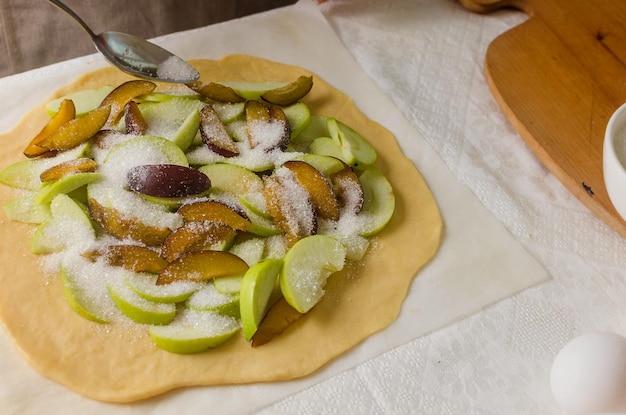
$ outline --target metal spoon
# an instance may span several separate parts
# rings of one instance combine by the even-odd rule
[[[152,43],[132,35],[120,32],[108,31],[96,35],[79,16],[59,0],[47,0],[77,21],[92,39],[97,50],[110,62],[121,70],[136,77],[157,81],[177,83],[189,83],[195,81],[199,78],[198,72],[190,65],[170,52]]]

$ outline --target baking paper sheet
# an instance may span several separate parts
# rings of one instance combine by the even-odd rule
[[[186,59],[201,58],[216,59],[231,53],[244,53],[303,67],[316,73],[329,83],[351,96],[362,111],[394,133],[406,155],[415,163],[434,193],[444,217],[445,233],[440,251],[435,258],[415,279],[398,320],[383,332],[371,337],[315,374],[304,379],[289,382],[236,386],[189,388],[137,403],[127,405],[109,404],[88,400],[41,376],[27,365],[14,348],[5,332],[0,332],[0,406],[9,414],[41,413],[138,414],[195,414],[209,410],[213,413],[251,413],[301,390],[331,377],[413,339],[438,329],[549,278],[548,274],[480,203],[472,193],[452,175],[440,159],[394,105],[362,71],[336,36],[312,0],[302,0],[296,5],[208,27],[161,37],[155,41]],[[0,131],[7,131],[29,110],[63,84],[86,72],[107,65],[99,55],[92,55],[32,71],[0,79]]]

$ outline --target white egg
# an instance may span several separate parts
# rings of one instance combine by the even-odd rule
[[[626,411],[626,338],[614,333],[593,331],[583,334],[575,338],[563,347],[554,360],[551,371],[551,386],[553,395],[558,405],[571,414],[586,414],[602,412]]]

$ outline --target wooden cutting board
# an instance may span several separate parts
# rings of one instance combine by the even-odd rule
[[[489,46],[485,60],[485,71],[488,84],[502,111],[536,155],[563,184],[596,215],[624,237],[626,237],[626,223],[613,208],[604,185],[602,166],[602,150],[605,127],[612,113],[626,101],[626,0],[459,0],[468,10],[484,13],[511,6],[524,11],[529,17],[527,21],[496,38]]]

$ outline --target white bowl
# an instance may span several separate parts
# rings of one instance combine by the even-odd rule
[[[610,199],[613,205],[622,218],[626,220],[626,104],[622,104],[612,115],[606,127],[603,148],[603,164],[604,182]]]

